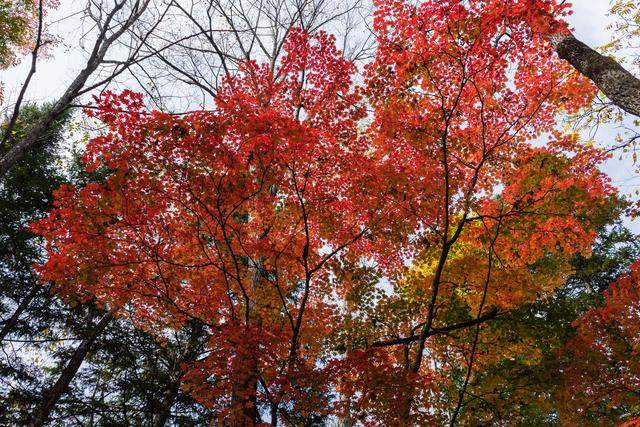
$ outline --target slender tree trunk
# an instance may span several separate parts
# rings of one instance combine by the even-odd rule
[[[175,380],[170,383],[163,397],[159,412],[154,418],[153,427],[164,427],[171,413],[171,410],[174,404],[179,391],[180,385],[180,380]]]
[[[278,405],[276,404],[271,404],[270,411],[271,422],[271,426],[276,427],[277,427],[278,421]]]
[[[411,425],[411,410],[413,403],[413,398],[412,394],[407,396],[404,396],[399,404],[399,409],[400,419],[401,425],[405,425],[407,426]]]
[[[156,415],[153,420],[153,427],[164,427],[169,419],[171,412],[179,393],[182,380],[181,364],[193,362],[197,358],[200,346],[198,338],[198,332],[194,332],[189,341],[184,352],[176,356],[172,363],[173,368],[169,374],[167,385],[163,398]]]
[[[249,374],[238,379],[234,385],[232,396],[231,418],[230,427],[248,427],[255,426],[258,421],[257,396],[257,390],[258,380],[255,374]]]
[[[85,337],[75,351],[54,385],[44,393],[44,397],[41,405],[36,411],[29,425],[31,427],[40,427],[44,425],[61,396],[67,391],[69,385],[75,376],[88,352],[98,336],[101,334],[113,318],[110,313],[105,315]]]
[[[599,53],[576,38],[571,34],[555,34],[549,38],[559,56],[569,62],[573,67],[590,80],[618,107],[631,114],[640,117],[640,80],[628,71],[612,58]]]
[[[15,326],[18,322],[20,317],[35,297],[38,291],[38,287],[34,285],[28,295],[23,298],[20,302],[18,306],[10,318],[5,321],[1,331],[0,329],[0,344],[4,339]]]
[[[25,138],[19,141],[10,148],[0,160],[0,180],[7,173],[10,168],[23,158],[32,147],[44,139],[54,122],[61,117],[68,108],[70,104],[77,95],[77,92],[86,79],[82,81],[74,81],[72,85],[68,90],[53,106],[28,133]]]
[[[0,159],[0,180],[4,177],[10,168],[23,158],[28,151],[35,145],[41,142],[53,123],[57,120],[70,108],[74,100],[97,85],[87,87],[86,83],[93,74],[103,62],[112,45],[133,25],[147,8],[150,0],[144,0],[135,6],[133,11],[117,27],[113,26],[118,14],[125,5],[124,1],[116,2],[112,9],[105,14],[101,30],[96,39],[93,48],[84,68],[79,72],[61,97],[55,102],[51,108],[29,132],[26,137],[14,144]],[[135,62],[130,57],[129,63],[108,78],[113,79]],[[9,120],[14,122],[16,117]],[[25,85],[30,83],[26,80]],[[102,82],[107,83],[108,79]]]
[[[248,349],[238,348],[238,357],[241,358],[232,388],[231,405],[231,427],[247,427],[256,425],[259,421],[260,417],[257,406],[258,368],[256,357],[251,355],[252,351],[247,352]],[[253,294],[257,288],[261,279],[260,267],[263,261],[261,259],[257,264],[253,266],[253,276],[250,285],[250,292]],[[253,302],[249,300],[246,309],[245,317],[247,323],[245,324],[249,326],[250,312],[253,306]],[[258,328],[261,328],[261,318],[255,319]]]
[[[257,405],[257,391],[258,385],[257,362],[256,358],[250,354],[244,353],[243,349],[239,349],[241,359],[237,366],[232,386],[230,414],[230,427],[248,427],[255,426],[259,419],[259,415]]]

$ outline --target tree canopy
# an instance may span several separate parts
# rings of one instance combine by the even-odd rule
[[[3,129],[1,210],[7,218],[2,257],[3,339],[31,342],[30,352],[47,352],[40,342],[60,342],[66,333],[74,343],[54,349],[50,366],[27,368],[25,351],[15,353],[2,376],[10,384],[2,398],[16,409],[7,422],[43,425],[47,422],[114,425],[332,425],[603,425],[635,422],[640,415],[638,246],[622,222],[634,203],[623,199],[602,169],[612,152],[587,143],[566,124],[594,106],[600,90],[625,113],[636,115],[635,77],[620,64],[576,40],[566,21],[571,5],[557,0],[376,0],[370,27],[376,41],[364,65],[350,58],[331,30],[306,24],[301,11],[282,34],[273,33],[276,48],[270,53],[256,33],[252,39],[266,54],[254,57],[238,35],[238,55],[222,54],[216,38],[209,36],[223,73],[209,107],[177,113],[156,107],[162,102],[134,90],[101,90],[84,110],[85,119],[98,126],[77,155],[63,161],[58,147],[72,102],[95,85],[88,78],[105,60],[110,45],[131,30],[130,59],[149,45],[134,32],[165,18],[145,19],[150,3],[139,1],[127,8],[124,0],[109,14],[94,16],[102,29],[88,64],[60,99],[43,108],[21,105],[21,94]],[[115,62],[115,76],[139,62]],[[239,31],[233,20],[221,12],[232,31]],[[630,14],[622,3],[615,6],[622,16]],[[188,21],[199,22],[193,8]]]

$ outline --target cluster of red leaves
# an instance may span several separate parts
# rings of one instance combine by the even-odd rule
[[[386,156],[385,166],[392,182],[397,182],[397,188],[428,222],[443,215],[444,164],[448,166],[449,194],[485,194],[484,200],[490,199],[505,180],[512,180],[511,175],[524,165],[523,160],[536,151],[544,152],[548,149],[532,149],[528,142],[554,131],[559,113],[575,111],[590,102],[595,93],[594,88],[553,54],[549,45],[537,36],[531,36],[529,27],[521,22],[516,25],[503,16],[501,7],[514,2],[492,2],[424,1],[417,8],[405,2],[380,2],[376,14],[375,27],[379,34],[380,47],[375,61],[367,70],[369,96],[375,107],[374,143],[381,156]],[[466,197],[456,197],[450,208],[453,213],[464,212]],[[442,144],[447,140],[446,162],[443,162]],[[557,154],[557,147],[550,152]]]
[[[46,237],[48,260],[37,272],[67,298],[94,299],[120,315],[133,310],[139,324],[159,335],[192,319],[206,323],[211,331],[210,351],[185,371],[185,383],[199,401],[216,410],[220,421],[231,419],[245,425],[255,418],[255,406],[276,407],[280,416],[332,412],[370,424],[399,424],[399,412],[429,424],[434,412],[428,403],[436,389],[431,364],[412,374],[407,365],[413,348],[355,350],[338,356],[330,341],[343,324],[345,287],[327,267],[335,260],[374,264],[380,275],[396,278],[406,273],[407,260],[429,257],[436,249],[451,251],[442,280],[468,284],[468,305],[474,308],[488,291],[490,304],[507,309],[535,299],[559,286],[558,273],[540,276],[532,266],[546,257],[566,258],[588,250],[595,234],[589,218],[601,210],[612,190],[597,168],[604,155],[596,150],[577,148],[577,140],[556,132],[559,114],[576,111],[591,101],[595,90],[553,55],[540,30],[566,9],[553,1],[481,1],[427,0],[416,7],[402,1],[378,1],[374,24],[380,42],[375,60],[366,70],[366,87],[353,89],[354,65],[343,59],[330,35],[291,30],[285,45],[286,53],[275,70],[250,61],[219,90],[215,111],[177,116],[144,109],[140,95],[104,93],[94,114],[109,130],[89,143],[84,157],[91,170],[105,164],[110,173],[105,181],[81,188],[63,187],[56,194],[56,206],[49,216],[33,225],[34,231]],[[424,318],[426,305],[419,305],[413,318],[389,313],[389,319],[401,319],[391,329],[412,333]],[[485,256],[489,247],[501,257],[491,277]],[[366,126],[363,93],[374,110]],[[531,140],[548,138],[546,147],[532,147]],[[418,288],[430,291],[429,271]]]
[[[565,6],[552,7],[553,2],[476,1],[463,2],[453,1],[425,1],[416,6],[400,1],[378,1],[375,23],[380,45],[376,59],[367,69],[367,93],[376,111],[369,135],[380,173],[390,193],[400,195],[392,205],[395,218],[411,218],[389,230],[389,234],[412,234],[416,229],[425,230],[424,238],[435,246],[443,237],[461,229],[460,239],[465,240],[464,227],[472,228],[471,239],[482,237],[485,241],[474,243],[475,248],[485,247],[499,218],[504,235],[497,247],[521,268],[532,264],[549,252],[569,254],[588,250],[594,232],[589,221],[597,209],[598,202],[613,191],[596,167],[605,157],[599,150],[578,148],[577,138],[557,133],[559,115],[577,110],[591,101],[595,93],[594,87],[554,55],[545,38],[533,31],[527,14],[533,9],[561,15]],[[421,245],[416,252],[397,252],[405,257],[415,257],[423,249]],[[532,147],[531,140],[548,140],[545,147]],[[524,298],[511,298],[515,304],[524,302]]]
[[[577,423],[591,413],[621,408],[638,407],[640,400],[638,393],[640,389],[640,261],[631,267],[631,272],[620,278],[605,291],[603,305],[591,309],[575,321],[576,335],[566,346],[572,360],[567,365],[564,375],[563,417],[569,422]]]
[[[143,111],[140,96],[130,92],[103,94],[93,115],[109,127],[107,132],[89,142],[84,158],[90,170],[104,164],[112,171],[104,183],[94,183],[80,189],[65,186],[56,192],[56,207],[50,216],[33,225],[35,231],[48,237],[48,262],[39,268],[42,280],[51,280],[66,298],[94,298],[116,312],[133,308],[139,324],[159,334],[166,327],[177,328],[192,318],[212,326],[212,353],[197,365],[216,377],[216,385],[196,395],[212,406],[224,407],[230,399],[244,400],[234,388],[242,375],[230,375],[244,369],[256,385],[258,371],[265,398],[286,402],[303,381],[301,372],[314,373],[321,338],[331,326],[323,321],[332,315],[326,296],[330,294],[323,265],[342,248],[359,240],[380,217],[380,207],[358,203],[372,172],[366,170],[363,141],[357,137],[356,124],[364,114],[350,80],[354,66],[342,59],[331,37],[324,34],[311,37],[300,31],[293,31],[285,47],[287,54],[274,77],[267,67],[250,63],[220,91],[215,112],[198,112],[183,116]],[[186,375],[191,384],[197,381],[197,375]],[[305,74],[304,86],[298,76]]]
[[[399,415],[407,401],[406,396],[411,395],[421,404],[412,413],[412,421],[417,425],[437,425],[439,419],[433,412],[429,403],[435,400],[437,385],[436,377],[428,371],[416,374],[406,372],[391,353],[383,349],[354,350],[345,359],[333,361],[327,371],[333,376],[335,386],[341,397],[335,406],[335,410],[344,419],[353,424],[368,426],[399,425]]]

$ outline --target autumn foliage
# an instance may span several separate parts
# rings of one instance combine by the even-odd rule
[[[602,306],[592,308],[574,322],[577,331],[576,336],[568,343],[567,350],[573,362],[567,364],[564,377],[563,397],[566,407],[563,413],[568,423],[576,423],[602,412],[624,412],[624,407],[637,408],[640,403],[638,392],[640,388],[640,299],[640,264],[636,263],[632,267],[630,273],[622,277],[605,292]],[[630,426],[636,424],[629,422]]]
[[[46,14],[49,10],[57,7],[59,3],[57,0],[1,0],[0,5],[0,69],[6,68],[19,62],[22,56],[30,52],[34,47],[40,30],[41,36],[41,43],[46,46],[54,42],[53,38],[47,34],[45,26],[40,24],[42,15]]]
[[[44,15],[51,9],[56,8],[58,4],[58,0],[0,0],[0,71],[18,64],[23,56],[33,50],[37,40],[43,47],[44,52],[56,41],[47,33],[47,28],[42,23]],[[4,84],[0,80],[0,106],[4,99]]]
[[[140,94],[105,92],[88,113],[106,125],[106,132],[90,141],[84,157],[88,168],[108,168],[108,178],[81,188],[63,187],[56,192],[56,209],[32,228],[47,239],[48,262],[36,268],[42,281],[50,281],[69,302],[94,300],[121,317],[133,312],[137,324],[161,338],[169,328],[179,329],[190,319],[206,324],[211,335],[208,352],[185,368],[183,387],[218,414],[216,421],[249,426],[266,416],[298,424],[318,413],[371,425],[430,425],[445,422],[454,408],[442,406],[438,394],[451,385],[463,395],[472,369],[522,350],[506,343],[479,339],[484,324],[499,314],[550,295],[567,277],[572,256],[589,253],[599,218],[615,192],[597,166],[607,157],[599,150],[581,145],[576,135],[561,131],[561,116],[578,111],[592,100],[596,90],[554,55],[546,35],[565,27],[561,19],[568,7],[555,1],[447,0],[413,2],[377,0],[374,27],[379,40],[375,60],[364,69],[364,84],[354,85],[356,67],[344,59],[330,35],[291,31],[286,41],[285,54],[273,72],[268,66],[249,61],[218,91],[215,110],[176,115],[145,109]],[[629,308],[628,297],[638,294],[631,276],[612,289],[606,310],[588,313],[575,341],[576,351],[598,353],[591,336]],[[452,380],[451,371],[460,367],[469,372],[466,382]],[[637,318],[617,325],[637,337]]]

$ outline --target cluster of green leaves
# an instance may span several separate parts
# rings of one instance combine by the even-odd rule
[[[590,308],[602,304],[602,294],[640,255],[640,248],[635,235],[625,228],[620,219],[620,207],[617,207],[600,230],[592,255],[588,257],[578,255],[572,261],[573,272],[564,285],[549,298],[529,304],[499,316],[483,330],[486,348],[491,348],[498,354],[505,343],[517,349],[507,357],[497,357],[496,362],[481,366],[470,388],[461,421],[461,425],[490,425],[549,426],[562,425],[561,419],[564,396],[572,391],[564,389],[564,368],[572,362],[572,354],[565,351],[566,344],[575,334],[574,322]],[[603,408],[593,419],[584,419],[585,425],[614,425],[623,414]],[[458,382],[462,381],[462,369],[452,370],[452,375],[458,376]],[[457,399],[457,389],[449,390],[449,400]]]

